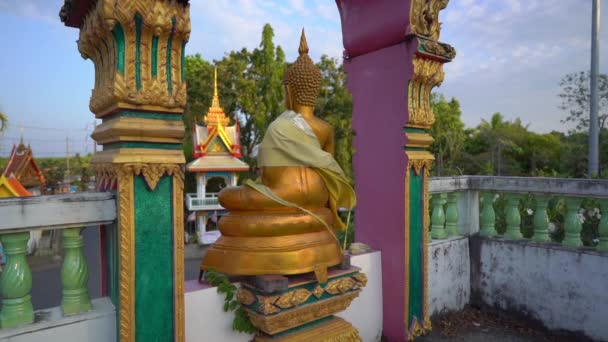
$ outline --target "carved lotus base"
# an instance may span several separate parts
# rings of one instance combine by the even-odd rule
[[[359,272],[358,268],[352,267],[346,270],[330,269],[326,282],[318,283],[313,273],[288,277],[288,287],[271,293],[266,292],[260,287],[248,282],[243,283],[237,294],[238,299],[249,316],[251,321],[261,332],[254,341],[360,341],[357,330],[349,323],[333,315],[346,309],[359,294],[367,281],[365,274]]]

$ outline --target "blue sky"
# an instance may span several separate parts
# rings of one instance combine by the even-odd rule
[[[496,111],[511,119],[519,117],[535,131],[568,130],[560,121],[564,115],[558,107],[559,80],[566,73],[589,69],[591,1],[586,0],[452,0],[441,14],[443,25],[441,40],[451,44],[459,51],[455,61],[445,66],[446,75],[444,83],[437,91],[461,101],[465,125],[473,127]],[[71,152],[90,152],[94,148],[90,137],[94,119],[88,108],[94,73],[92,62],[81,59],[76,46],[78,31],[61,25],[57,14],[64,0],[0,0],[0,23],[3,51],[0,55],[0,110],[8,114],[12,125],[0,140],[0,156],[7,156],[12,144],[18,141],[22,123],[26,142],[30,142],[37,155],[58,156],[65,154],[67,136]],[[201,53],[205,59],[219,59],[228,51],[243,47],[254,48],[260,41],[262,26],[268,21],[275,29],[275,41],[283,46],[289,60],[295,58],[300,28],[305,26],[313,59],[323,54],[340,58],[342,50],[339,16],[334,0],[191,0],[192,31],[187,53]],[[608,50],[608,17],[606,9],[602,14],[603,25],[601,33],[602,61],[600,70],[606,73]]]

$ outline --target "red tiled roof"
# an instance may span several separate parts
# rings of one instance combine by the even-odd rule
[[[40,184],[33,184],[34,186],[45,184],[45,179],[34,159],[31,148],[27,147],[21,142],[18,146],[14,144],[6,167],[2,174],[9,179],[12,175],[19,180],[28,168],[32,168],[34,174]]]
[[[23,197],[32,196],[32,192],[31,194],[27,189],[25,189],[22,185],[16,178],[12,177],[7,179],[7,181],[11,188],[17,193],[19,197]]]

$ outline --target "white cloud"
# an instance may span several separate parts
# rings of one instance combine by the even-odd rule
[[[291,5],[296,12],[301,15],[308,15],[311,13],[310,12],[308,8],[305,4],[304,0],[289,0],[290,5]]]
[[[292,0],[288,2],[268,1],[239,0],[239,6],[234,6],[234,0],[217,0],[213,1],[191,0],[192,31],[187,53],[201,52],[206,59],[220,59],[224,53],[244,47],[251,49],[257,47],[261,39],[262,29],[265,23],[270,23],[274,30],[275,36],[275,44],[280,44],[285,51],[288,59],[294,59],[297,55],[297,46],[299,42],[299,34],[303,26],[306,30],[312,57],[318,59],[320,55],[325,54],[335,57],[341,57],[342,49],[341,32],[337,7],[321,3],[310,3],[299,0]],[[316,15],[302,15],[314,11]]]
[[[57,25],[61,24],[58,14],[64,1],[60,1],[52,0],[54,1],[42,0],[0,0],[0,11],[6,13],[42,21],[48,23]]]
[[[451,1],[442,14],[444,20],[441,39],[453,45],[459,51],[456,60],[445,66],[446,76],[443,86],[438,90],[448,96],[456,96],[462,104],[465,121],[468,125],[478,125],[480,116],[487,117],[498,110],[510,119],[520,116],[524,122],[530,122],[532,129],[543,131],[568,129],[559,122],[564,115],[558,107],[558,81],[566,73],[587,69],[589,65],[591,3],[577,0],[493,0],[463,0]],[[608,59],[602,59],[601,72],[607,72]],[[600,34],[604,37],[608,35],[608,27],[604,25]],[[602,53],[608,53],[608,47],[602,46]],[[605,22],[608,16],[605,11],[602,15]]]

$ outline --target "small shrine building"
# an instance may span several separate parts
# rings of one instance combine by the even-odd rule
[[[207,231],[208,221],[217,222],[218,217],[226,211],[219,203],[217,196],[218,192],[225,186],[237,186],[238,172],[248,171],[250,166],[241,160],[240,130],[238,122],[229,127],[230,118],[226,116],[220,104],[217,86],[217,70],[214,70],[214,92],[211,106],[204,118],[204,125],[199,124],[195,121],[192,134],[193,138],[193,161],[186,165],[187,172],[196,173],[197,192],[186,194],[187,209],[196,212],[196,226],[199,244],[209,244],[215,242],[219,236],[218,230]]]
[[[7,164],[2,174],[5,177],[9,179],[13,177],[17,179],[21,185],[34,195],[40,195],[46,183],[45,177],[44,176],[34,159],[31,147],[24,144],[22,139],[19,145],[13,145],[13,147]]]

